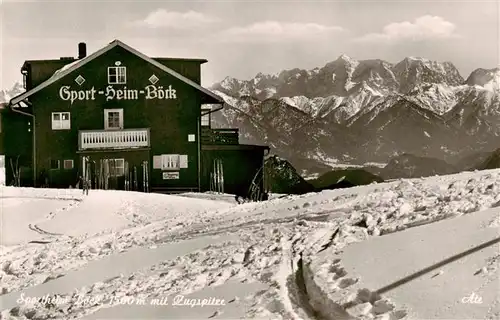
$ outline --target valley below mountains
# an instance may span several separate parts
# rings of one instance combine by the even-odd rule
[[[211,87],[212,91],[224,98],[227,104],[223,110],[212,115],[212,125],[218,127],[232,127],[240,129],[240,143],[253,143],[270,145],[273,153],[288,160],[302,174],[322,173],[346,165],[363,165],[367,163],[389,163],[391,159],[406,154],[456,163],[475,154],[490,152],[500,147],[500,69],[476,69],[465,79],[451,62],[439,62],[411,56],[395,64],[376,59],[358,61],[343,55],[323,67],[310,70],[295,69],[283,71],[274,75],[257,74],[252,80],[239,80],[228,77]]]

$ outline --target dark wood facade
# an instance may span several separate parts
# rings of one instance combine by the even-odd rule
[[[265,148],[261,148],[251,145],[202,145],[201,159],[202,157],[201,165],[202,169],[201,178],[202,176],[201,186],[202,190],[218,189],[214,182],[217,178],[217,174],[221,174],[223,178],[223,190],[218,190],[228,193],[244,196],[250,196],[252,187],[264,190],[264,179],[263,166],[264,154]],[[222,173],[216,171],[217,161],[221,164]],[[263,194],[257,194],[258,197]]]
[[[238,145],[238,129],[212,129],[202,115],[212,111],[202,111],[202,105],[211,104],[214,111],[224,104],[222,99],[200,86],[201,65],[207,60],[198,59],[150,58],[116,40],[106,47],[87,57],[81,53],[80,59],[62,58],[58,60],[26,61],[21,71],[25,76],[26,92],[10,101],[8,114],[21,121],[2,120],[2,124],[13,127],[2,134],[4,147],[2,153],[11,157],[19,154],[25,163],[30,166],[34,186],[66,187],[76,185],[82,175],[91,180],[94,186],[117,189],[172,192],[186,190],[205,191],[210,189],[210,175],[209,162],[221,158],[228,171],[224,176],[225,192],[234,193],[249,187],[261,167],[266,147]],[[233,177],[233,167],[239,167],[240,173]],[[28,108],[20,108],[19,103],[27,103]],[[17,137],[27,142],[19,146]],[[104,178],[114,183],[101,183]],[[15,112],[21,110],[28,115]],[[22,137],[17,134],[24,130]],[[21,123],[29,123],[28,128]]]
[[[15,173],[19,173],[19,179],[16,183],[22,185],[31,185],[33,180],[32,167],[32,148],[33,144],[31,128],[31,119],[24,115],[12,111],[5,105],[0,105],[0,168],[4,168],[1,173],[5,184],[10,185],[15,184]],[[15,134],[15,138],[9,138],[8,132]]]

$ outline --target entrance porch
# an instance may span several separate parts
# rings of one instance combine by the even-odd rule
[[[91,189],[117,190],[138,191],[149,192],[150,162],[150,149],[133,149],[133,150],[80,152],[79,161],[80,168],[79,176],[88,181]]]

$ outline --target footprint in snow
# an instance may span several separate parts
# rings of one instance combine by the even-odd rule
[[[485,274],[488,272],[488,271],[486,267],[482,267],[482,268],[478,270],[473,274],[475,275],[482,274],[480,273]]]
[[[243,265],[247,265],[254,260],[255,257],[257,252],[256,248],[252,245],[245,251],[243,261]]]
[[[345,277],[347,278],[342,278],[336,282],[337,287],[341,289],[346,289],[351,286],[357,283],[360,280],[357,278],[351,278]]]
[[[445,273],[443,272],[445,271],[441,270],[440,271],[434,274],[431,278],[434,278],[439,276]]]
[[[239,299],[239,297],[235,297],[231,299],[227,302],[230,303],[237,302]]]
[[[210,316],[207,318],[213,318],[218,316],[222,314],[222,312],[218,310],[216,311]]]
[[[364,303],[368,302],[372,304],[374,304],[378,301],[382,299],[381,295],[375,291],[372,291],[366,288],[364,288],[358,290],[355,299],[360,303]]]
[[[333,274],[333,279],[336,280],[340,278],[344,277],[348,274],[347,273],[345,269],[346,268],[336,266],[332,266],[330,270]]]

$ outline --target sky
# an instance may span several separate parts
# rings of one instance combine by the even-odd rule
[[[204,58],[210,61],[202,67],[202,84],[208,87],[228,76],[240,79],[250,79],[258,73],[273,74],[285,69],[321,67],[344,53],[354,59],[382,59],[395,64],[408,56],[424,57],[432,60],[453,62],[465,78],[476,68],[494,68],[500,65],[500,38],[499,34],[500,0],[481,1],[411,0],[378,1],[372,0],[326,1],[257,1],[230,0],[136,1],[125,0],[115,1],[80,0],[52,1],[43,0],[27,1],[0,0],[0,89],[8,89],[21,79],[20,68],[25,60],[52,59],[64,56],[77,56],[77,43],[86,42],[88,54],[100,49],[113,40],[118,39],[149,56]]]

